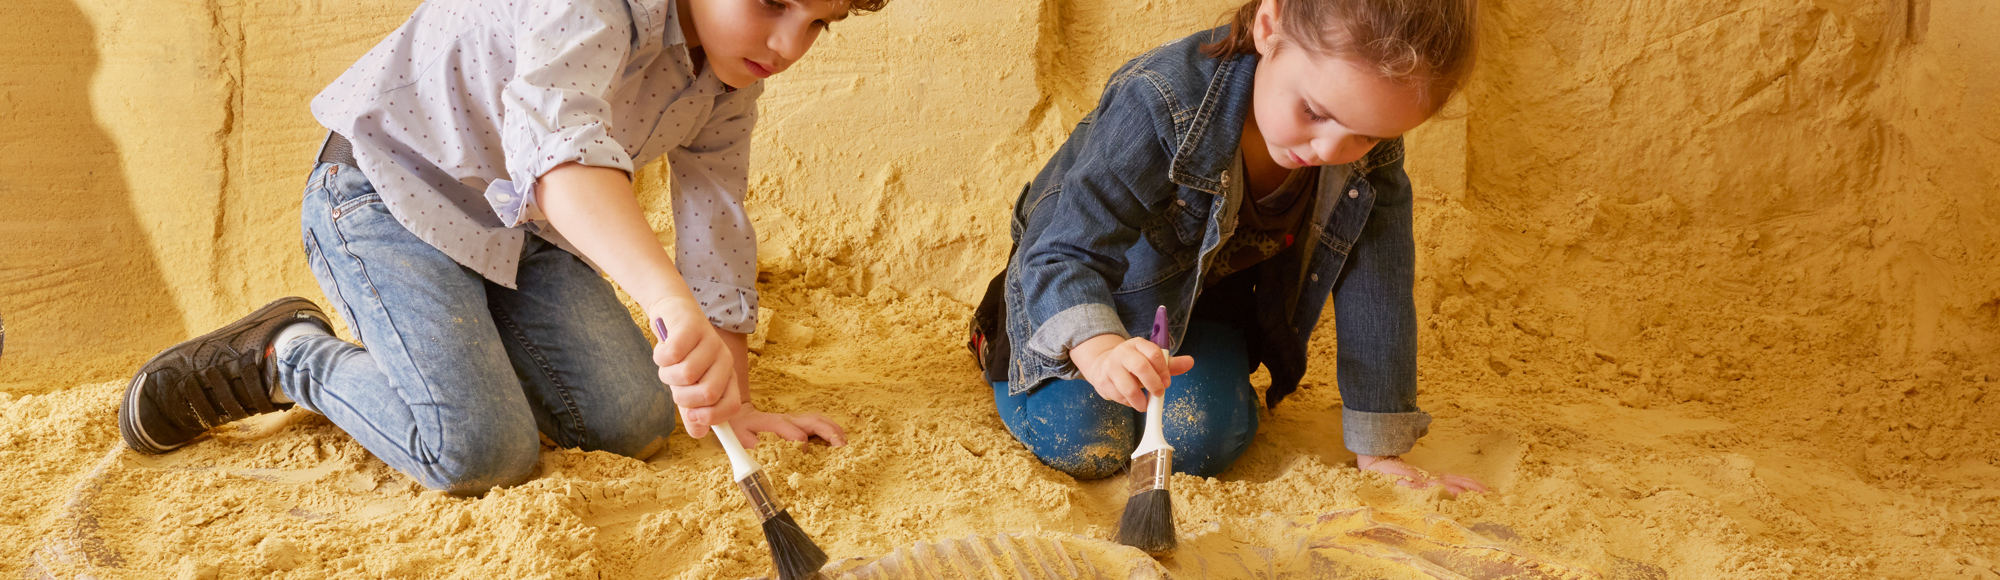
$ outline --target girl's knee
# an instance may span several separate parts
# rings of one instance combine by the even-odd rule
[[[1138,415],[1131,408],[1102,399],[1087,382],[1080,380],[1054,381],[1027,395],[1007,395],[1006,383],[995,383],[996,403],[1009,430],[1043,463],[1080,480],[1103,479],[1123,469],[1137,443]]]
[[[1093,480],[1111,477],[1124,468],[1128,462],[1133,446],[1127,441],[1100,441],[1082,445],[1045,451],[1038,447],[1030,447],[1042,462],[1079,480]]]
[[[1174,449],[1174,471],[1204,477],[1215,477],[1227,470],[1247,449],[1259,427],[1258,409],[1253,401],[1225,398],[1208,401],[1205,409],[1176,412],[1171,401],[1167,412],[1166,437]]]
[[[1224,472],[1238,460],[1247,448],[1247,441],[1242,442],[1213,440],[1205,440],[1184,446],[1177,445],[1174,455],[1174,471],[1202,477],[1216,477]]]
[[[1080,480],[1092,480],[1110,477],[1124,468],[1137,444],[1135,417],[1129,414],[1110,414],[1082,424],[1065,425],[1065,429],[1051,429],[1052,425],[1046,425],[1022,440],[1028,448],[1045,464]]]

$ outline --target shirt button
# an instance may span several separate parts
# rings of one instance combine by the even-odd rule
[[[511,202],[512,196],[508,194],[503,193],[496,195],[497,200],[504,203]]]
[[[1348,193],[1348,198],[1358,198],[1358,189],[1350,189]]]
[[[1318,281],[1319,277],[1316,272],[1312,274],[1310,274],[1310,280],[1316,282]]]
[[[1178,206],[1185,207],[1189,204],[1185,200],[1181,199],[1175,200]]]

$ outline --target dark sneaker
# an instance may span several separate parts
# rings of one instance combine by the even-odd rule
[[[166,350],[149,360],[130,382],[119,413],[121,434],[129,447],[145,454],[160,454],[188,444],[212,428],[256,414],[272,412],[291,407],[291,403],[275,404],[268,395],[277,378],[272,343],[281,328],[296,322],[318,324],[329,334],[333,332],[328,317],[311,302],[300,297],[282,298],[229,325]]]

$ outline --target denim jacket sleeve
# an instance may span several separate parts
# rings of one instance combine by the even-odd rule
[[[1079,376],[1067,353],[1074,346],[1103,333],[1129,337],[1113,305],[1112,291],[1120,287],[1128,267],[1125,251],[1140,242],[1141,230],[1176,190],[1166,171],[1171,159],[1171,120],[1162,94],[1143,74],[1127,70],[1114,75],[1097,108],[1078,129],[1090,131],[1078,150],[1073,164],[1059,175],[1044,176],[1054,181],[1029,214],[1017,263],[1021,296],[1026,298],[1014,315],[1024,316],[1032,329],[1025,342],[1016,342],[1016,349],[1065,380]]]
[[[1398,152],[1387,163],[1364,174],[1376,198],[1334,291],[1338,378],[1343,396],[1344,440],[1349,449],[1359,454],[1382,456],[1406,454],[1427,431],[1432,418],[1416,406],[1417,325],[1413,294],[1415,253],[1412,226],[1412,189]]]

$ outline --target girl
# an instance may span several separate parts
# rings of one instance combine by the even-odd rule
[[[1467,76],[1473,60],[1474,0],[1253,0],[1235,12],[1233,23],[1150,50],[1113,73],[1099,103],[1016,202],[1012,232],[1017,249],[975,321],[974,349],[986,365],[1000,416],[1013,434],[1046,463],[1083,480],[1118,472],[1136,446],[1148,391],[1165,396],[1165,429],[1178,470],[1200,476],[1217,476],[1238,458],[1257,431],[1259,409],[1248,377],[1261,363],[1272,372],[1265,404],[1274,405],[1296,388],[1305,370],[1307,345],[1329,295],[1335,306],[1344,443],[1359,456],[1358,467],[1402,478],[1404,485],[1483,491],[1481,484],[1460,476],[1435,477],[1400,460],[1427,431],[1431,418],[1415,406],[1416,354],[1410,185],[1401,165],[1401,135],[1433,116]],[[1170,357],[1146,338],[1156,308],[1166,305],[1176,357]]]
[[[130,448],[160,454],[191,443],[216,425],[297,404],[327,417],[391,466],[433,489],[471,495],[528,478],[539,457],[538,431],[560,445],[645,458],[661,450],[677,409],[691,436],[704,437],[710,425],[729,420],[752,447],[758,431],[843,444],[841,428],[819,416],[766,414],[749,405],[744,336],[755,327],[755,239],[744,208],[749,140],[762,78],[787,70],[833,20],[881,8],[885,0],[430,0],[312,102],[314,116],[332,131],[308,180],[302,211],[306,258],[322,289],[367,348],[338,340],[321,310],[302,298],[283,298],[235,323],[162,352],[138,371],[120,408],[121,431]],[[666,255],[633,195],[630,172],[663,155],[671,166],[678,261]],[[652,349],[599,271],[609,275],[670,332]]]

